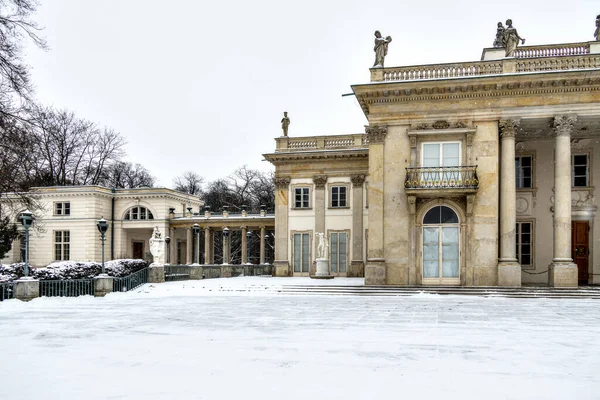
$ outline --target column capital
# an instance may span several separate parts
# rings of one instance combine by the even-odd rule
[[[287,189],[289,186],[291,180],[289,178],[279,177],[275,177],[274,180],[275,185],[277,189]]]
[[[324,188],[328,178],[326,175],[317,175],[313,176],[313,183],[314,183],[316,188]]]
[[[555,116],[554,119],[553,125],[556,136],[565,136],[570,137],[573,130],[574,126],[577,121],[577,115],[563,115],[561,116]]]
[[[499,121],[499,126],[501,139],[508,138],[514,138],[520,125],[520,119],[504,119]]]
[[[354,187],[362,187],[364,183],[366,176],[363,174],[359,174],[355,175],[351,175],[351,181]]]
[[[375,125],[365,126],[365,131],[369,140],[369,144],[379,143],[383,143],[388,130],[387,126]]]

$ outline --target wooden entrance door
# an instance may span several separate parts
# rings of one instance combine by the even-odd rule
[[[589,266],[588,260],[589,250],[589,221],[572,221],[572,257],[578,268],[578,279],[581,283],[582,281],[587,283]]]
[[[143,242],[133,242],[133,258],[136,259],[144,259],[144,254],[143,250],[144,244]]]

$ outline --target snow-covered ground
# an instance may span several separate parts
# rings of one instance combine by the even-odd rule
[[[600,399],[600,302],[592,300],[515,299],[428,295],[401,297],[377,297],[276,295],[278,286],[292,281],[258,277],[179,282],[144,286],[133,292],[111,294],[104,298],[40,298],[27,303],[11,300],[0,303],[0,398],[13,399],[253,399],[306,399]],[[336,279],[331,284],[361,284],[362,280]]]

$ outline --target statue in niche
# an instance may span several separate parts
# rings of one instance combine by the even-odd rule
[[[288,113],[286,112],[288,111],[284,112],[284,116],[281,121],[283,133],[284,136],[288,136],[288,128],[291,122],[287,115]]]
[[[374,49],[375,55],[375,62],[373,68],[381,67],[382,69],[384,66],[384,60],[387,53],[389,44],[392,40],[391,36],[388,36],[384,39],[378,29],[375,33],[375,45]]]
[[[508,57],[513,57],[516,49],[519,43],[519,39],[521,41],[521,45],[525,43],[525,39],[520,37],[516,29],[512,25],[512,21],[513,20],[509,19],[506,21],[505,38],[506,53],[505,56]]]
[[[600,15],[598,15],[596,19],[596,29],[594,35],[596,41],[600,41]]]
[[[316,234],[318,241],[317,254],[317,258],[323,259],[327,259],[328,255],[328,245],[327,240],[324,233],[320,232],[317,232]]]
[[[498,22],[497,27],[497,31],[495,40],[493,44],[493,47],[497,47],[501,48],[506,46],[505,37],[505,29],[502,23],[503,22]]]

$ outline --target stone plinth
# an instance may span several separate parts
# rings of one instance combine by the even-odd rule
[[[498,265],[498,286],[511,287],[521,287],[521,266],[516,262],[500,262]]]
[[[149,267],[148,282],[151,283],[164,283],[165,281],[165,272],[164,265],[162,264],[152,263]]]
[[[29,301],[35,298],[39,297],[39,280],[28,277],[24,277],[14,282],[14,298],[24,301]]]
[[[596,41],[598,42],[591,42],[590,45],[590,54],[600,54],[600,41]]]
[[[347,276],[350,277],[364,277],[365,271],[364,273],[365,269],[364,262],[361,260],[352,260],[349,268],[347,272]]]
[[[229,278],[232,277],[233,271],[233,266],[229,264],[222,264],[221,267],[221,277],[225,277]]]
[[[277,261],[277,259],[274,263],[275,271],[275,276],[278,277],[286,277],[291,276],[289,265],[289,263],[287,260],[283,261]]]
[[[329,274],[329,264],[327,259],[321,258],[317,258],[316,261],[316,273],[313,275],[311,275],[311,278],[320,279],[331,279],[334,277],[333,276]]]
[[[197,264],[192,264],[194,265],[190,265],[190,277],[189,275],[190,280],[199,280],[203,279],[203,267]]]
[[[384,259],[369,259],[365,268],[365,285],[386,285],[386,267]]]
[[[576,264],[572,263],[558,263],[552,263],[549,268],[549,286],[559,288],[567,288],[578,287],[578,269]]]
[[[94,294],[95,297],[103,297],[107,294],[113,291],[113,277],[109,276],[106,274],[101,274],[94,278],[94,285],[95,289]]]

